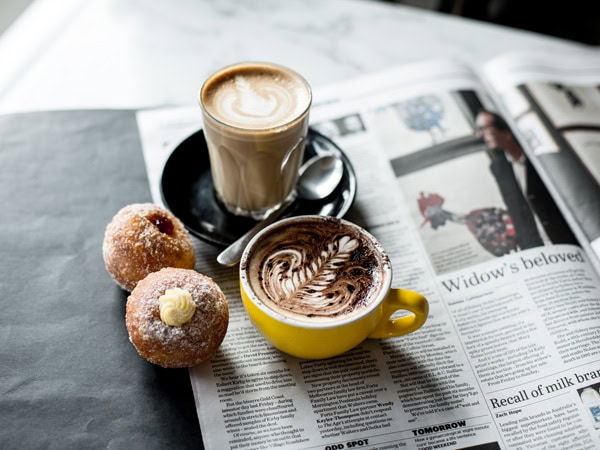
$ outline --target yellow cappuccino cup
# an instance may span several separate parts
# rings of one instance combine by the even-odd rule
[[[269,226],[252,239],[243,253],[240,264],[240,289],[244,306],[256,328],[278,349],[293,356],[306,359],[321,359],[339,355],[353,348],[368,338],[389,338],[410,333],[420,328],[428,318],[429,304],[424,295],[408,290],[391,288],[392,270],[388,255],[377,240],[364,229],[346,220],[320,216],[300,216],[282,220]]]

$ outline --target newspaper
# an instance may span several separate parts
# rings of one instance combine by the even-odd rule
[[[600,281],[591,261],[590,246],[579,244],[568,229],[559,239],[555,231],[567,226],[541,182],[535,189],[536,196],[528,196],[524,186],[532,170],[522,168],[532,152],[517,160],[499,159],[485,144],[475,126],[479,109],[497,110],[497,100],[469,67],[457,61],[428,61],[315,90],[311,126],[330,137],[352,161],[358,180],[357,197],[346,218],[371,231],[389,252],[394,272],[393,285],[422,292],[430,301],[430,314],[424,327],[410,335],[384,340],[368,340],[342,356],[323,360],[300,360],[273,349],[254,328],[244,311],[239,294],[237,269],[218,266],[215,259],[220,250],[197,239],[197,270],[216,279],[228,298],[231,318],[226,338],[214,359],[189,371],[206,449],[313,449],[554,448],[600,449]],[[199,110],[185,107],[139,112],[138,121],[153,199],[160,204],[160,179],[162,166],[177,143],[202,126]],[[511,188],[504,185],[507,178],[517,183],[528,214],[517,212]],[[499,178],[498,171],[508,165],[516,175]],[[534,218],[518,223],[518,214]]]

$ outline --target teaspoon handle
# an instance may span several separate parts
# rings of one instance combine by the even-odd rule
[[[217,256],[217,262],[222,265],[227,266],[233,266],[239,263],[243,252],[245,248],[252,238],[262,230],[279,218],[292,202],[293,201],[286,201],[281,207],[269,214],[266,218],[259,222],[236,241],[231,244]]]

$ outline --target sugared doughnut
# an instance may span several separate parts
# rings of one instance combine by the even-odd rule
[[[191,367],[210,359],[214,355],[224,338],[227,330],[229,319],[228,305],[225,296],[219,287],[212,279],[193,270],[166,268],[149,275],[139,282],[128,298],[126,306],[126,325],[130,340],[140,355],[152,363],[169,368]]]
[[[119,286],[130,292],[134,289],[137,283],[151,273],[166,267],[193,269],[195,264],[195,256],[192,240],[180,220],[175,217],[172,213],[156,205],[148,203],[139,203],[125,206],[116,214],[106,228],[103,243],[103,255],[106,269]]]

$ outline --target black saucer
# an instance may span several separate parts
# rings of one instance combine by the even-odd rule
[[[225,247],[235,241],[257,222],[252,219],[236,216],[226,211],[217,201],[214,195],[207,146],[201,129],[187,138],[177,146],[168,159],[164,167],[161,182],[161,194],[166,207],[179,218],[190,232],[197,237],[216,246]],[[321,201],[297,200],[287,211],[283,217],[312,214],[342,217],[352,205],[356,192],[356,178],[353,167],[345,154],[331,140],[314,130],[309,128],[307,145],[305,150],[304,161],[318,154],[337,154],[344,164],[344,173],[341,183],[331,195]]]

